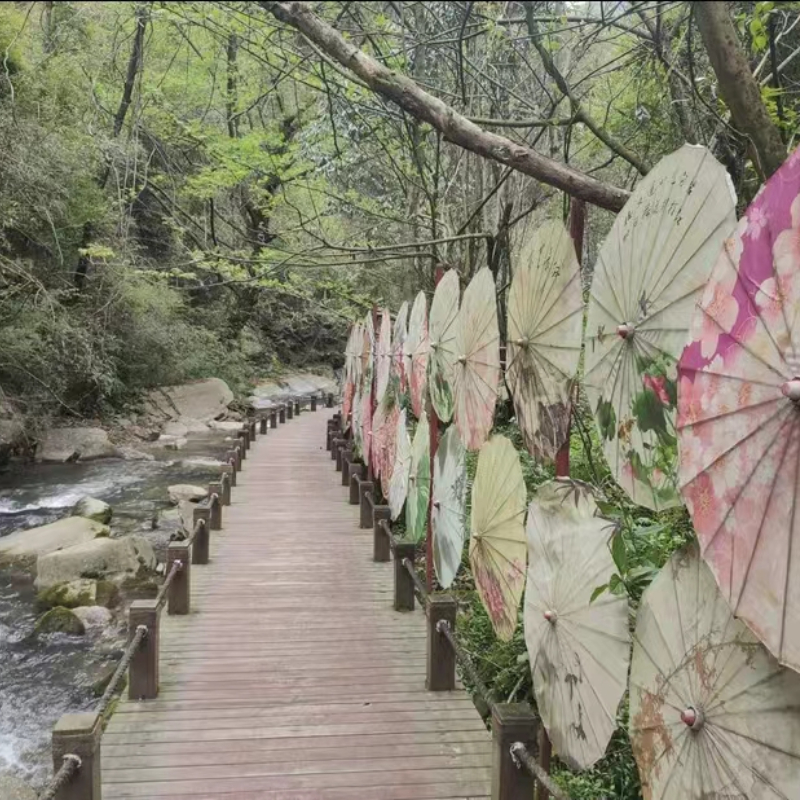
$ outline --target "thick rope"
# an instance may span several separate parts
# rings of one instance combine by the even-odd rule
[[[206,524],[204,519],[198,519],[195,523],[192,533],[187,541],[189,545],[192,545],[200,529]]]
[[[61,766],[45,789],[39,796],[39,800],[54,800],[59,791],[71,781],[82,765],[81,758],[74,754],[64,754]]]
[[[422,604],[425,605],[427,600],[428,594],[426,588],[423,584],[416,571],[413,564],[410,559],[404,557],[402,564],[410,576],[414,586],[414,590]]]
[[[182,570],[183,564],[181,560],[175,560],[172,564],[170,571],[166,576],[157,594],[156,598],[157,608],[161,609],[167,600],[168,592],[170,586],[178,572]]]
[[[96,713],[102,716],[107,710],[113,696],[116,692],[123,676],[127,670],[133,657],[138,650],[147,635],[149,629],[144,625],[138,625],[136,630],[125,651],[121,660],[95,709]]]
[[[511,745],[510,750],[511,756],[517,768],[523,768],[527,770],[531,776],[545,788],[555,800],[572,800],[560,787],[556,785],[545,771],[543,767],[536,761],[523,742],[516,742]]]
[[[451,626],[447,620],[439,620],[436,626],[436,630],[445,637],[450,644],[455,654],[456,658],[462,669],[468,676],[473,685],[475,692],[483,701],[488,717],[489,707],[493,700],[493,697],[479,676],[470,658],[464,650],[456,638]]]

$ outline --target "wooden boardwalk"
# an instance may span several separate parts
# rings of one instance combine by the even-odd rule
[[[438,798],[489,798],[491,740],[466,692],[431,693],[425,690],[425,622],[421,611],[401,614],[392,610],[392,565],[372,563],[372,531],[358,529],[357,507],[347,505],[345,491],[323,442],[329,411],[307,412],[257,440],[247,457],[221,532],[212,532],[211,564],[192,568],[192,614],[182,617],[162,615],[160,692],[156,701],[120,703],[102,739],[103,797],[190,800],[434,800]]]

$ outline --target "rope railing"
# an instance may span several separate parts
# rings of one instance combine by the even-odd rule
[[[554,783],[542,766],[537,762],[524,743],[519,741],[512,744],[510,748],[510,753],[514,763],[518,769],[525,769],[542,787],[548,791],[551,796],[557,800],[571,800],[570,796],[563,791],[558,785]]]
[[[486,713],[484,714],[484,709],[479,709],[484,718],[489,716],[491,704],[494,700],[493,696],[480,677],[471,659],[462,646],[449,623],[445,620],[440,620],[436,626],[437,632],[443,635],[450,645],[463,672],[467,674],[474,688],[475,692],[483,702]]]
[[[147,636],[148,630],[145,625],[139,625],[124,652],[122,657],[103,694],[95,707],[95,713],[101,716],[105,715],[111,701],[118,688],[121,681],[130,664],[131,660],[139,649]]]
[[[206,525],[206,521],[203,518],[195,520],[192,532],[186,541],[189,545],[193,544],[198,535],[198,534],[202,532]]]
[[[402,559],[402,566],[405,568],[409,575],[413,584],[414,590],[421,603],[425,606],[428,596],[427,590],[416,571],[413,562],[407,558]]]
[[[69,783],[74,777],[82,765],[82,760],[77,754],[64,754],[61,766],[55,774],[46,788],[39,795],[39,800],[54,800],[61,789]]]
[[[156,596],[156,604],[159,609],[163,607],[167,600],[169,589],[177,574],[183,567],[183,562],[179,560],[174,561],[170,570],[166,576]]]

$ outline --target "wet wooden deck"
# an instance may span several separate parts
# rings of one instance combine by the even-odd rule
[[[423,612],[401,614],[392,610],[392,564],[373,564],[371,531],[358,530],[357,507],[347,505],[346,494],[323,443],[329,410],[305,413],[259,438],[249,452],[221,532],[212,532],[211,564],[192,567],[192,613],[184,618],[162,615],[160,695],[155,701],[121,703],[102,738],[103,798],[172,798],[178,800],[431,800],[438,798],[488,798],[490,791],[490,737],[465,692],[429,693],[424,688],[425,654]]]

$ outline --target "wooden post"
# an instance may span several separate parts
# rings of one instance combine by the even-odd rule
[[[237,472],[241,471],[242,467],[243,453],[243,445],[241,441],[239,441],[234,448],[236,463],[236,468]]]
[[[130,663],[128,697],[132,700],[144,700],[157,698],[159,683],[159,623],[160,611],[156,600],[136,600],[129,607],[129,642],[133,637],[141,624],[147,628],[147,633]]]
[[[278,425],[278,412],[275,410],[271,410],[269,416],[269,420],[270,428],[276,429]]]
[[[395,547],[394,556],[394,610],[399,611],[413,611],[415,607],[415,597],[413,581],[403,562],[406,558],[413,563],[415,558],[415,551],[416,547],[414,543],[398,542]]]
[[[341,484],[346,487],[349,486],[350,474],[350,467],[353,457],[353,453],[352,446],[346,446],[342,451],[341,460],[342,470],[341,468],[342,475]]]
[[[208,494],[210,511],[210,530],[222,530],[222,486],[220,482],[210,482],[207,490]]]
[[[237,431],[237,437],[241,446],[241,456],[242,460],[245,460],[247,456],[246,454],[249,447],[249,435],[248,431],[244,430]]]
[[[263,413],[259,415],[259,433],[262,435],[266,435],[268,430],[267,423],[268,423],[267,416]]]
[[[379,563],[391,561],[391,545],[384,526],[382,522],[390,524],[391,516],[389,506],[377,505],[373,507],[373,561]]]
[[[198,520],[202,520],[203,523],[198,530],[192,545],[192,564],[207,564],[209,560],[210,540],[210,519],[211,511],[209,507],[196,507],[193,512],[193,526],[197,524]]]
[[[294,405],[294,412],[296,416],[299,416],[301,412],[300,401],[299,399],[296,399]]]
[[[440,621],[449,625],[451,631],[455,632],[457,607],[456,601],[449,595],[429,595],[427,602],[427,654],[426,687],[429,691],[453,691],[456,685],[456,656],[449,642],[439,629]]]
[[[294,413],[294,404],[291,399],[287,404],[286,415],[289,420],[293,419]]]
[[[221,467],[222,471],[227,472],[230,478],[230,483],[231,487],[236,486],[236,475],[237,471],[236,467],[237,455],[234,449],[226,453],[226,459],[227,463]]]
[[[334,404],[334,398],[332,393],[328,393],[326,399],[326,407],[328,408],[332,408]]]
[[[101,760],[102,717],[98,713],[88,713],[71,713],[62,715],[54,727],[52,735],[52,750],[54,773],[61,768],[65,755],[71,754],[80,758],[80,766],[74,774],[72,779],[56,793],[56,800],[102,800]]]
[[[333,441],[332,457],[335,462],[335,468],[338,473],[342,468],[342,453],[347,444],[347,440],[343,438],[338,438]]]
[[[534,788],[534,778],[525,770],[517,767],[509,749],[516,742],[522,742],[531,753],[536,753],[536,746],[538,727],[538,719],[527,702],[519,704],[495,704],[492,708],[492,736],[493,740],[492,763],[492,783],[491,800],[532,800]]]
[[[286,411],[285,406],[281,405],[279,409],[279,422],[283,425],[286,421]]]
[[[233,483],[231,479],[233,478],[231,465],[225,465],[220,468],[221,474],[221,482],[222,492],[221,499],[224,506],[231,506],[231,490]]]
[[[359,479],[359,492],[360,514],[359,528],[363,529],[370,528],[373,524],[373,508],[374,504],[372,492],[373,492],[373,482],[363,479]]]
[[[256,441],[257,436],[257,420],[253,417],[249,422],[249,439],[251,443]]]
[[[312,395],[310,399],[310,409],[313,413],[317,411],[317,399],[316,395]]]
[[[349,464],[349,505],[359,505],[360,500],[359,493],[359,481],[363,473],[364,469],[363,465],[356,461],[351,461]]]
[[[181,567],[173,579],[168,591],[168,604],[167,608],[170,615],[185,615],[190,612],[191,596],[191,566],[190,547],[187,542],[172,542],[168,545],[165,575],[169,575],[173,565],[176,561],[180,561]]]

